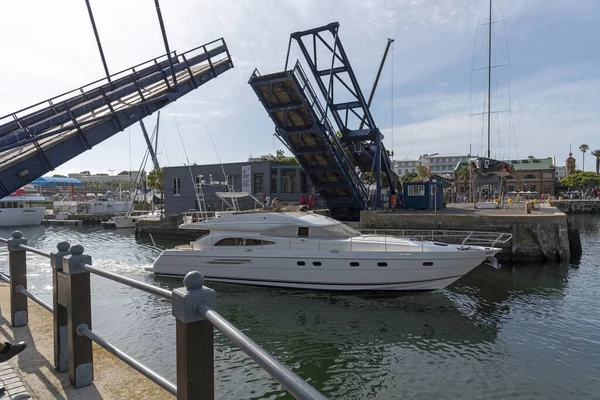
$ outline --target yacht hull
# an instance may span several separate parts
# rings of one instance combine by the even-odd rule
[[[45,207],[30,207],[26,208],[0,208],[0,227],[23,226],[33,226],[40,225],[45,214]]]
[[[459,251],[429,253],[357,252],[332,253],[315,251],[307,257],[307,252],[286,251],[281,254],[258,255],[251,252],[237,252],[213,254],[209,252],[196,250],[166,250],[158,257],[152,268],[155,275],[169,277],[182,277],[190,271],[200,271],[208,281],[288,288],[335,291],[410,291],[443,289],[457,280],[496,253],[499,249],[479,248]]]

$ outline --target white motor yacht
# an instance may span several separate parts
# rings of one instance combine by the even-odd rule
[[[45,202],[45,198],[37,194],[33,188],[33,193],[28,187],[20,189],[9,196],[0,199],[0,227],[19,226],[24,226],[39,225],[44,217],[46,208],[43,206],[34,206],[35,203]]]
[[[187,246],[163,251],[154,263],[152,269],[156,276],[180,277],[194,270],[200,271],[208,281],[291,288],[352,291],[363,290],[385,290],[390,291],[443,289],[498,252],[500,248],[449,244],[426,241],[420,241],[396,236],[364,235],[340,222],[325,216],[303,211],[269,211],[255,210],[230,214],[196,223],[196,227],[206,229],[209,233]]]

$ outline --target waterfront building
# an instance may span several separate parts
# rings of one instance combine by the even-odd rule
[[[84,183],[97,183],[104,187],[107,184],[123,182],[138,181],[138,177],[142,183],[146,178],[146,171],[123,171],[126,173],[121,173],[116,175],[102,174],[95,174],[69,173],[68,176],[70,178],[75,178],[79,180]]]
[[[563,178],[567,176],[568,176],[569,173],[566,166],[561,166],[563,167],[555,167],[555,177],[557,181],[559,181]]]
[[[514,172],[506,177],[506,191],[536,191],[544,194],[555,195],[556,177],[556,170],[554,157],[539,158],[529,157],[525,159],[505,161],[513,165]]]
[[[416,159],[411,159],[407,158],[402,160],[393,160],[392,167],[395,173],[399,175],[400,177],[408,173],[416,173],[416,167],[420,165],[420,161]]]
[[[459,163],[469,163],[471,156],[457,153],[433,153],[431,154],[425,154],[420,156],[419,159],[420,165],[427,166],[432,174],[446,175],[453,177],[455,169]]]
[[[276,197],[283,203],[299,203],[300,194],[310,194],[315,192],[299,164],[285,163],[269,160],[262,160],[221,164],[217,164],[164,167],[164,194],[165,214],[170,215],[182,213],[189,210],[198,209],[198,197],[203,193],[208,210],[218,211],[223,209],[224,204],[214,193],[227,191],[227,182],[236,192],[244,191],[251,194],[262,202],[268,194],[272,200]],[[239,199],[240,208],[254,207],[252,199]]]

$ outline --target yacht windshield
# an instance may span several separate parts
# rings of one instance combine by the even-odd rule
[[[361,236],[360,232],[344,224],[337,224],[339,225],[322,226],[320,228],[327,232],[328,236],[343,237],[352,237]]]

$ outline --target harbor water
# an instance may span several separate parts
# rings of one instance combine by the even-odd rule
[[[579,215],[572,220],[580,229],[584,252],[582,258],[566,265],[504,265],[498,270],[483,264],[444,291],[395,295],[357,295],[285,290],[209,283],[218,293],[218,311],[257,342],[331,399],[600,399],[600,216]],[[95,331],[120,348],[171,380],[175,378],[175,325],[169,302],[94,275],[92,281],[93,326]],[[95,266],[167,288],[182,287],[181,280],[158,279],[145,270],[161,252],[147,239],[136,239],[133,233],[93,227],[57,227],[22,228],[31,246],[51,252],[60,240],[84,245]],[[221,334],[216,339],[216,398],[257,399],[292,398],[272,379]],[[51,274],[49,260],[28,254],[29,290],[51,303]],[[8,271],[6,245],[0,247],[0,271]],[[182,243],[161,241],[157,239],[157,245],[163,248]],[[3,229],[0,236],[9,238],[11,231]]]

